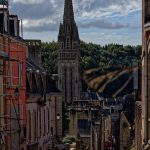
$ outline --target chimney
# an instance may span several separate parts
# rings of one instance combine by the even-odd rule
[[[19,23],[18,16],[16,15],[10,15],[9,18],[9,23],[10,27],[9,25],[10,33],[12,36],[17,36],[15,37],[19,36]]]
[[[0,5],[1,6],[0,9],[0,33],[7,32],[8,32],[8,12],[7,8]]]

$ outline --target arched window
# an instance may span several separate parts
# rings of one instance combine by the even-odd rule
[[[33,115],[34,119],[33,117],[34,121],[34,124],[33,122],[34,127],[33,131],[34,129],[34,141],[36,139],[37,135],[37,128],[36,117],[37,119],[36,115],[36,111],[33,111]]]
[[[41,129],[42,131],[41,127],[42,129],[41,124],[42,121],[40,120],[42,119],[41,114],[41,108],[39,111],[39,134],[41,138],[41,133],[42,132]]]
[[[47,108],[47,121],[48,119],[47,128],[47,133],[49,133],[50,127],[50,119],[49,108]]]
[[[46,118],[45,108],[43,114],[44,112],[44,136],[46,133],[46,121],[45,116]]]
[[[64,46],[63,41],[61,44],[61,47],[63,50]]]
[[[69,37],[67,37],[66,42],[66,48],[69,49],[70,47],[70,41]]]
[[[30,142],[31,140],[31,113],[32,112],[28,111],[28,130],[29,128],[28,133],[28,138]]]

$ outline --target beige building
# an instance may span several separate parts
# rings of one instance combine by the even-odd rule
[[[103,101],[99,101],[96,93],[90,93],[86,92],[88,93],[82,93],[86,95],[86,97],[83,97],[83,95],[81,100],[75,100],[72,106],[69,106],[69,122],[70,120],[69,129],[69,135],[74,136],[83,141],[83,146],[89,150],[103,150],[101,149],[102,145],[102,114],[101,116]],[[91,96],[92,95],[94,96]]]
[[[52,93],[46,96],[46,102],[43,97],[39,102],[36,100],[39,100],[39,96],[32,95],[28,98],[27,103],[27,146],[28,150],[35,150],[39,149],[44,150],[48,150],[52,147],[53,141],[53,136],[57,136],[62,137],[62,116],[59,114],[62,114],[62,98],[61,94],[57,93]]]
[[[142,16],[143,20],[142,24],[143,38],[143,45],[142,62],[142,138],[143,146],[145,149],[149,149],[150,147],[150,79],[149,81],[150,77],[150,1],[148,0],[143,0],[143,6],[142,4],[143,9],[143,13]]]
[[[120,117],[120,150],[129,150],[131,147],[133,143],[133,139],[131,135],[132,127],[132,126],[129,121],[127,117],[125,112],[121,112]]]
[[[135,149],[137,150],[141,150],[142,148],[142,137],[141,133],[142,125],[142,118],[141,120],[142,113],[141,102],[136,102],[135,107]]]
[[[62,96],[61,92],[57,89],[56,85],[56,81],[52,79],[54,77],[53,76],[46,73],[44,69],[40,66],[41,62],[40,59],[39,59],[37,64],[33,57],[38,58],[36,57],[41,58],[40,53],[41,49],[40,44],[41,42],[38,40],[28,40],[29,50],[28,48],[27,67],[27,85],[26,83],[27,89],[26,93],[27,99],[26,106],[27,118],[26,139],[26,145],[27,150],[48,150],[52,147],[57,145],[56,140],[57,137],[62,137]]]

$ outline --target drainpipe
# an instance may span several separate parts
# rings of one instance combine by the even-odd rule
[[[149,40],[148,43],[145,36],[145,52],[144,67],[145,65],[144,70],[144,79],[145,77],[144,84],[144,110],[143,108],[144,112],[144,144],[147,144],[147,139],[148,141],[147,137],[148,133],[146,132],[148,132],[147,130],[147,126],[148,116],[147,111],[148,111],[147,109],[148,105],[147,107],[148,101],[148,82],[147,84],[148,80],[148,50]]]

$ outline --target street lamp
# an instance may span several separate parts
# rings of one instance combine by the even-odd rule
[[[57,132],[58,128],[58,122],[60,119],[60,114],[58,112],[56,115],[56,136],[59,134],[57,133],[58,131]]]
[[[57,121],[60,120],[60,115],[59,112],[56,116]]]

